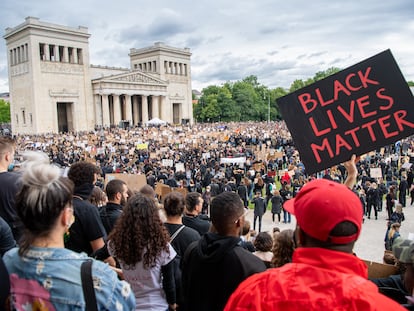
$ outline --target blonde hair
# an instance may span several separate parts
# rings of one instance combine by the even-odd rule
[[[401,224],[397,222],[392,224],[388,233],[388,239],[392,239],[394,234],[397,230],[398,227],[398,230],[401,226]]]
[[[72,202],[73,184],[68,178],[61,176],[61,170],[56,166],[49,164],[49,158],[45,153],[31,151],[23,154],[25,160],[22,165],[21,188],[16,197],[16,210],[26,229],[25,237],[20,244],[19,254],[23,255],[36,237],[48,235],[55,224],[58,217],[66,206]]]

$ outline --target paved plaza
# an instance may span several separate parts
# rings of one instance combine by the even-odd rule
[[[384,253],[384,240],[386,229],[386,223],[387,213],[385,210],[385,200],[384,203],[384,208],[378,215],[378,221],[373,216],[373,212],[370,219],[366,218],[362,228],[361,234],[355,246],[354,251],[361,259],[378,262],[382,262],[382,258]],[[402,222],[400,233],[403,238],[408,238],[409,233],[414,233],[414,206],[409,206],[410,198],[407,197],[407,206],[403,210],[405,217],[405,221]],[[289,224],[278,223],[272,224],[272,215],[269,208],[263,217],[262,230],[271,232],[274,227],[278,227],[282,230],[287,229],[295,229],[296,221],[292,214],[292,222]],[[250,212],[247,218],[251,223],[253,229],[253,212]]]

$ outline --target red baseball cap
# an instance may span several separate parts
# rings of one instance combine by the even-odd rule
[[[304,185],[294,199],[286,201],[283,206],[285,210],[296,216],[297,223],[304,232],[315,239],[335,244],[347,244],[357,240],[361,230],[363,213],[361,202],[357,195],[344,185],[337,182],[325,179],[316,179]],[[348,221],[354,224],[358,228],[357,233],[349,236],[331,236],[330,233],[335,226],[344,221]]]

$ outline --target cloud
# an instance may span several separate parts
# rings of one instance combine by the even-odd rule
[[[306,79],[318,72],[332,67],[345,68],[387,49],[391,49],[407,80],[414,80],[414,47],[412,43],[414,7],[411,0],[378,1],[374,0],[350,0],[346,2],[321,0],[307,1],[301,0],[281,1],[265,0],[232,2],[219,0],[179,1],[162,0],[147,2],[143,6],[132,0],[113,2],[70,0],[39,1],[19,0],[2,0],[0,4],[0,10],[3,14],[0,23],[0,28],[14,27],[24,22],[25,16],[36,16],[42,21],[73,27],[80,25],[88,27],[90,35],[90,63],[97,65],[129,67],[129,49],[151,46],[158,41],[181,48],[188,47],[192,54],[192,73],[193,85],[198,88],[231,80],[238,80],[255,74],[260,82],[270,87],[280,86],[288,88],[295,79]],[[0,81],[7,81],[7,57],[5,39],[0,47]],[[0,83],[0,92],[7,91],[7,83]]]

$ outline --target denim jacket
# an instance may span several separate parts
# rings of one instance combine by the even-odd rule
[[[74,252],[64,248],[45,248],[31,247],[23,257],[18,256],[18,248],[14,248],[6,253],[3,258],[5,264],[10,275],[13,310],[85,310],[85,304],[82,287],[80,269],[82,263],[88,258],[86,254]],[[135,310],[135,298],[128,283],[118,280],[117,274],[102,262],[94,261],[92,267],[92,274],[98,310],[113,310],[118,311]]]

